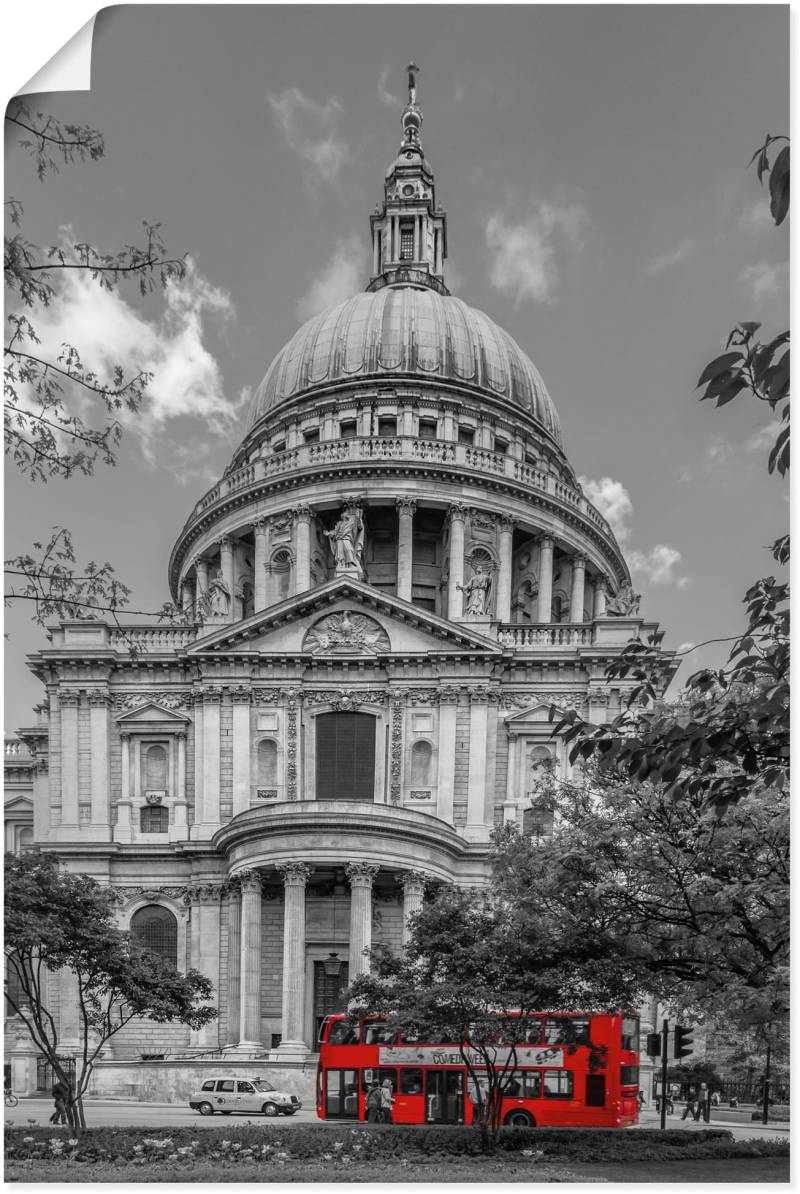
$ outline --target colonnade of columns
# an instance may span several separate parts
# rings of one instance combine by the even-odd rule
[[[457,620],[463,617],[464,600],[466,528],[469,511],[466,506],[456,503],[449,507],[449,568],[444,612],[449,619]],[[497,569],[493,580],[494,596],[486,615],[502,623],[511,622],[514,520],[501,514],[497,524]],[[292,594],[304,592],[311,587],[312,523],[315,511],[302,504],[291,511]],[[396,500],[398,519],[397,596],[406,601],[412,601],[414,520],[417,504],[414,499],[403,497]],[[254,523],[254,612],[265,609],[277,599],[268,586],[270,538],[270,519],[261,519]],[[552,622],[555,540],[546,532],[539,537],[538,592],[536,602],[536,623],[545,624]],[[570,559],[572,570],[569,611],[569,622],[582,623],[586,596],[586,557],[576,553]],[[209,560],[198,556],[194,562],[195,585],[187,575],[182,584],[181,600],[184,610],[192,610],[196,594],[209,588]],[[237,619],[233,597],[235,583],[233,541],[224,536],[218,543],[220,576],[232,596],[228,620]],[[607,580],[599,575],[594,582],[593,617],[605,616]]]
[[[262,875],[256,871],[241,871],[233,878],[229,898],[228,929],[228,1004],[227,1047],[242,1052],[264,1048],[261,1037],[262,901]],[[281,1042],[278,1053],[289,1060],[307,1055],[309,1047],[304,1038],[304,1022],[306,1003],[306,889],[313,867],[300,860],[277,865],[284,885],[283,968]],[[369,970],[368,952],[372,943],[372,892],[379,865],[368,861],[353,861],[344,866],[351,890],[349,945],[349,981]],[[409,917],[421,908],[427,878],[422,872],[408,871],[401,875],[403,890],[403,945],[408,940]]]

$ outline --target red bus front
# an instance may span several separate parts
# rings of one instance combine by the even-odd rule
[[[531,1016],[525,1043],[517,1047],[516,1065],[502,1105],[501,1122],[523,1126],[631,1126],[638,1121],[638,1070],[639,1022],[637,1016],[617,1013],[610,1015],[551,1014]],[[472,1123],[477,1092],[456,1044],[432,1045],[401,1041],[378,1019],[359,1022],[341,1015],[329,1017],[322,1028],[317,1083],[317,1113],[320,1118],[366,1120],[365,1097],[370,1084],[390,1081],[394,1097],[392,1120],[396,1123]],[[591,1070],[589,1039],[594,1047],[604,1048],[601,1067]],[[499,1046],[497,1063],[509,1053]]]

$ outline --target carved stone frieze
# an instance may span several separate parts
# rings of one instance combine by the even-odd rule
[[[306,634],[302,649],[315,655],[324,654],[349,654],[353,653],[380,654],[389,651],[391,646],[389,637],[382,625],[374,619],[358,612],[345,610],[340,613],[328,614],[315,623]]]
[[[390,799],[392,804],[399,804],[401,799],[402,762],[403,744],[403,695],[399,693],[393,693],[391,699],[391,735],[390,758]]]
[[[336,689],[303,690],[303,697],[306,704],[328,704],[338,711],[350,711],[365,705],[382,705],[386,702],[388,694],[385,690],[350,690],[343,687]]]
[[[441,694],[439,689],[432,688],[406,690],[405,695],[409,705],[435,705],[439,703]]]
[[[273,705],[279,702],[281,695],[280,689],[274,688],[263,688],[257,687],[252,689],[252,695],[253,703],[257,705]]]
[[[223,892],[223,883],[202,883],[198,884],[189,885],[186,890],[185,901],[197,904],[212,904],[217,902],[221,899]]]
[[[149,703],[156,704],[166,709],[173,710],[187,707],[196,695],[186,691],[158,691],[149,690],[132,693],[113,693],[110,698],[112,707],[116,710],[131,710]]]
[[[281,690],[286,702],[287,715],[286,736],[287,741],[286,750],[287,763],[286,768],[286,786],[288,799],[294,801],[298,799],[297,786],[297,776],[298,772],[297,759],[297,736],[298,693],[295,689]]]

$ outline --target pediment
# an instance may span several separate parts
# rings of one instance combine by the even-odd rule
[[[540,732],[544,726],[550,726],[553,731],[564,711],[554,694],[553,703],[538,701],[523,709],[506,719],[505,724],[509,732],[521,732],[535,727]],[[551,722],[550,717],[550,710],[554,704],[560,717]]]
[[[28,797],[15,793],[4,800],[4,815],[8,815],[17,813],[30,815],[33,810],[33,802],[32,797]]]
[[[427,654],[443,652],[502,654],[504,647],[464,625],[450,622],[405,601],[355,580],[338,578],[324,585],[294,596],[241,622],[217,628],[190,646],[186,654],[246,654],[377,657],[388,654]]]
[[[154,702],[145,702],[140,706],[120,715],[116,719],[119,725],[134,726],[146,726],[156,723],[162,726],[166,723],[173,723],[176,727],[188,724],[188,718]]]

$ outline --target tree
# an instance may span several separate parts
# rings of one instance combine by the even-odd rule
[[[679,803],[659,785],[618,780],[590,768],[583,784],[561,783],[556,797],[557,817],[551,836],[538,844],[511,826],[497,837],[493,879],[502,897],[531,918],[545,904],[552,917],[584,922],[574,932],[588,932],[595,922],[601,923],[614,951],[638,977],[641,984],[674,1008],[709,1019],[719,1014],[744,1033],[759,1024],[785,1022],[788,1015],[789,947],[789,799],[787,790],[769,788],[744,795],[722,818],[706,801],[702,791],[685,794]]]
[[[113,466],[122,434],[121,414],[138,412],[151,376],[146,371],[128,375],[118,364],[103,378],[83,364],[78,346],[63,343],[56,352],[42,346],[35,318],[57,298],[59,282],[68,272],[81,272],[109,291],[125,281],[134,281],[143,295],[184,275],[185,261],[166,256],[159,225],[144,222],[144,244],[129,244],[115,252],[103,252],[90,243],[64,240],[43,249],[22,235],[23,206],[11,197],[5,204],[15,232],[5,238],[5,275],[9,298],[9,335],[4,347],[4,415],[5,451],[20,472],[34,482],[45,482],[52,476],[92,475],[98,462]],[[53,614],[63,618],[94,617],[101,610],[115,616],[127,604],[130,590],[117,579],[110,563],[77,566],[69,529],[55,526],[48,540],[6,561],[7,601],[30,601],[35,621],[43,625]],[[6,110],[6,124],[18,134],[18,142],[32,154],[40,182],[60,166],[100,160],[106,151],[101,133],[89,127],[62,123],[51,116],[33,112],[23,100],[14,99]],[[159,616],[181,617],[173,605],[165,605]]]
[[[470,1094],[485,1143],[490,1145],[498,1133],[503,1096],[513,1088],[520,1049],[527,1043],[530,1025],[526,1018],[533,1011],[617,1008],[635,1000],[637,986],[605,931],[603,920],[592,926],[577,920],[559,920],[544,906],[532,917],[495,890],[461,890],[447,887],[410,918],[411,937],[402,954],[395,955],[385,946],[372,950],[373,974],[359,976],[348,989],[348,1005],[357,1016],[385,1014],[407,1039],[450,1043],[457,1048],[470,1078]],[[603,1065],[602,1049],[590,1042],[590,1066],[597,1069]],[[572,1051],[579,1045],[567,1032],[566,1047]]]
[[[197,1029],[217,1017],[217,1009],[201,1003],[213,994],[210,981],[194,969],[182,974],[166,959],[148,950],[138,939],[115,925],[111,893],[86,875],[68,873],[45,856],[30,852],[21,856],[5,855],[4,943],[7,973],[5,981],[6,999],[51,1067],[56,1077],[72,1089],[67,1111],[73,1133],[85,1129],[83,1100],[95,1063],[107,1042],[137,1015],[161,1023],[178,1021]],[[59,1051],[59,1033],[50,1005],[48,976],[65,968],[73,972],[77,981],[79,1047],[74,1086],[69,1081]]]
[[[572,745],[570,760],[596,758],[600,768],[614,775],[657,783],[677,802],[698,796],[720,811],[754,793],[781,792],[788,783],[789,749],[789,586],[770,575],[755,582],[743,597],[748,619],[744,633],[735,639],[727,665],[717,670],[702,669],[688,678],[684,705],[677,709],[659,702],[663,634],[654,635],[647,643],[631,642],[607,670],[609,680],[626,676],[636,681],[621,712],[608,725],[593,727],[574,711],[563,716],[553,707],[550,715],[559,733]],[[768,470],[785,477],[789,467],[789,332],[783,332],[764,343],[758,340],[759,322],[740,323],[728,337],[727,351],[709,364],[700,375],[701,398],[722,407],[744,393],[767,405],[780,426],[768,457]],[[772,215],[777,225],[785,220],[789,203],[789,144],[770,162],[771,148],[785,137],[768,137],[753,157],[760,182],[768,175]],[[780,566],[789,563],[789,536],[780,535],[771,550]]]

